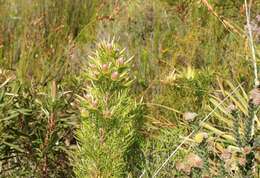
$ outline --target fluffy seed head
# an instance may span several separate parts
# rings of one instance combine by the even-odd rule
[[[192,165],[192,167],[198,168],[202,168],[203,166],[203,160],[197,155],[192,153],[190,154],[189,154],[187,158],[188,162]]]

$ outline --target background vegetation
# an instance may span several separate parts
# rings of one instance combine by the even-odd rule
[[[258,118],[259,91],[256,89],[249,93],[254,88],[254,68],[248,34],[245,0],[0,0],[0,177],[259,177],[260,137],[259,138],[260,123]],[[255,53],[258,65],[260,53],[260,1],[254,0],[248,2]],[[88,97],[91,94],[92,107],[90,107]],[[98,99],[100,102],[95,104],[92,99]],[[178,151],[176,153],[173,152],[177,147]],[[108,101],[105,98],[111,95]]]

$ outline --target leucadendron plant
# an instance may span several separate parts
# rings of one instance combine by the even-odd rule
[[[143,156],[140,146],[143,141],[141,131],[143,122],[144,108],[141,102],[137,102],[131,95],[130,91],[132,82],[131,69],[131,59],[125,58],[124,50],[120,50],[113,42],[102,42],[97,45],[97,49],[92,56],[89,57],[84,76],[86,83],[84,96],[78,96],[80,104],[81,116],[81,125],[77,132],[78,148],[73,157],[75,161],[74,170],[76,176],[80,178],[87,177],[95,177],[109,178],[114,177],[118,178],[123,177],[136,177],[141,174]]]
[[[69,85],[62,83],[58,83],[54,80],[46,86],[30,87],[20,82],[12,71],[1,72],[1,68],[0,70],[0,151],[0,177],[34,177],[38,178],[53,177],[73,177],[72,169],[69,161],[67,152],[70,148],[68,136],[72,131],[73,127],[77,122],[78,111],[71,106],[73,100],[71,92],[63,90]]]

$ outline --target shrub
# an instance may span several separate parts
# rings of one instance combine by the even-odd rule
[[[67,150],[69,149],[69,144],[66,144],[67,137],[71,131],[72,127],[75,123],[77,116],[77,112],[71,105],[72,100],[71,93],[63,90],[63,86],[54,81],[45,87],[39,88],[29,87],[20,83],[18,80],[14,80],[1,86],[0,99],[0,130],[1,134],[0,145],[1,170],[0,175],[4,177],[65,177],[72,177],[72,171],[67,154]]]
[[[141,132],[143,120],[144,109],[142,103],[137,103],[130,93],[131,84],[133,80],[131,80],[131,73],[130,69],[131,59],[126,59],[124,55],[124,50],[119,50],[114,43],[102,42],[98,46],[94,56],[90,57],[84,74],[87,84],[85,90],[86,92],[84,96],[79,96],[79,100],[81,105],[81,126],[77,133],[77,137],[79,146],[73,161],[75,162],[74,171],[77,177],[125,177],[128,175],[136,177],[140,174],[140,169],[142,165],[142,154],[140,147],[143,139]]]

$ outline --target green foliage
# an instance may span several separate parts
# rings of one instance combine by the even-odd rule
[[[120,50],[113,42],[103,42],[98,45],[94,56],[90,57],[85,71],[86,87],[85,91],[86,93],[83,97],[79,97],[81,105],[81,116],[82,124],[77,132],[77,138],[79,142],[79,148],[76,152],[74,170],[77,177],[124,177],[128,176],[137,177],[140,173],[142,166],[143,159],[140,147],[142,143],[142,136],[140,132],[143,124],[143,117],[144,113],[142,103],[136,103],[129,91],[131,82],[130,75],[131,77],[130,65],[131,59],[125,59],[124,50]]]
[[[153,135],[153,137],[147,138],[147,143],[145,146],[144,151],[146,158],[145,176],[143,177],[151,177],[158,167],[162,161],[164,161],[170,155],[172,150],[176,147],[177,143],[178,145],[180,140],[180,135],[184,135],[186,132],[182,128],[178,129],[172,128],[160,128],[160,129],[156,131],[157,132],[149,135]],[[177,159],[172,159],[160,173],[158,176],[160,177],[169,176],[169,177],[180,176],[181,174],[176,171],[174,162],[179,159],[183,158],[186,153],[187,155],[187,153],[184,149],[177,154]]]
[[[5,1],[0,4],[1,8],[0,19],[1,24],[0,29],[1,34],[0,37],[0,64],[6,68],[17,72],[17,77],[24,83],[32,83],[35,85],[44,85],[54,79],[60,81],[64,73],[73,71],[70,65],[77,63],[72,57],[74,47],[76,42],[82,42],[90,39],[90,35],[94,33],[92,29],[95,25],[96,9],[98,4],[98,0],[71,1],[69,0],[51,0],[29,1],[25,0],[19,1],[12,0],[10,1]],[[82,36],[81,32],[89,28],[89,33]]]
[[[253,81],[251,57],[244,27],[245,21],[245,13],[244,0],[202,0],[79,0],[0,0],[0,166],[0,177],[73,177],[72,166],[77,177],[139,177],[143,170],[143,177],[150,177],[178,145],[188,133],[199,128],[199,121],[212,110],[236,87],[229,83],[243,83],[243,90],[237,91],[225,102],[218,107],[206,123],[202,124],[203,132],[207,131],[208,139],[200,132],[182,146],[178,153],[160,170],[159,177],[201,177],[211,175],[217,177],[240,177],[251,169],[252,164],[260,161],[260,153],[256,151],[259,132],[259,121],[253,117],[254,113],[258,114],[258,109],[248,106],[247,90],[251,88]],[[259,61],[259,23],[257,15],[260,5],[259,1],[252,1],[251,10],[251,19],[254,29],[253,34],[257,59]],[[188,172],[175,165],[190,156],[204,163],[202,167],[186,164]],[[98,45],[96,51],[92,53],[95,42],[114,37],[118,44],[102,42]],[[67,151],[71,149],[76,153],[72,164],[68,159]],[[246,155],[240,150],[249,145],[255,150]],[[143,102],[147,103],[149,114],[144,116]],[[256,122],[255,138],[251,134],[254,118]],[[80,146],[75,148],[75,127]],[[237,107],[233,112],[227,112],[231,103]],[[197,117],[190,119],[186,118],[187,113]],[[223,160],[223,156],[231,155],[231,159]],[[243,165],[246,158],[251,164]],[[241,171],[231,172],[238,166]],[[125,50],[119,50],[118,46],[124,46]],[[81,122],[77,121],[81,110]],[[143,117],[148,118],[144,123]]]
[[[257,122],[254,125],[256,111],[258,104],[256,103],[258,95],[254,95],[254,99],[249,100],[243,88],[239,87],[240,91],[237,91],[213,113],[214,117],[210,119],[207,123],[203,123],[202,125],[208,133],[206,138],[200,133],[194,136],[195,145],[192,143],[194,150],[200,154],[203,153],[200,157],[204,158],[204,163],[209,162],[207,172],[212,171],[219,177],[227,176],[232,177],[244,177],[248,176],[251,177],[256,174],[253,172],[253,168],[256,163],[254,161],[257,151],[253,148],[254,138],[256,136],[259,129]],[[211,99],[214,106],[217,106],[221,100],[219,95]],[[225,96],[231,93],[222,89],[220,92]],[[234,86],[230,82],[226,82],[230,88],[234,89]],[[216,169],[222,169],[222,174]],[[255,93],[258,89],[254,89]]]
[[[72,124],[77,117],[77,113],[70,104],[71,102],[71,93],[66,94],[61,85],[52,84],[40,89],[29,88],[21,84],[17,81],[12,81],[1,88],[1,101],[0,105],[1,115],[1,129],[3,134],[1,138],[0,154],[2,166],[1,176],[8,177],[18,176],[19,177],[27,177],[31,176],[36,177],[64,177],[64,175],[70,177],[73,175],[66,151],[69,147],[65,144],[68,134],[72,128]]]
[[[78,62],[74,60],[73,56],[75,43],[75,39],[86,25],[90,23],[95,15],[96,5],[96,1],[82,1],[75,4],[70,1],[51,1],[47,0],[33,1],[19,1],[12,0],[0,2],[1,15],[0,20],[0,62],[1,66],[0,81],[1,102],[0,109],[1,110],[0,119],[1,136],[0,141],[0,159],[1,166],[0,173],[0,177],[73,177],[73,172],[66,152],[70,149],[70,144],[73,140],[73,130],[78,121],[78,110],[71,104],[74,100],[74,92],[77,93],[80,85],[74,75],[77,71],[78,67]]]

